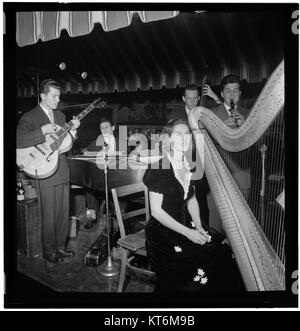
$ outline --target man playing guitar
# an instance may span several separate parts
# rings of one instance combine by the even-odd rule
[[[75,255],[75,251],[66,251],[66,245],[69,211],[69,167],[65,156],[62,152],[58,157],[58,166],[54,173],[49,177],[45,178],[39,180],[41,208],[42,214],[41,216],[42,230],[43,254],[45,259],[52,263],[61,262],[65,258]],[[46,141],[46,135],[53,133],[58,125],[62,127],[65,123],[65,115],[59,110],[57,110],[60,100],[60,84],[50,78],[41,82],[40,91],[41,102],[33,109],[22,116],[17,127],[17,148],[21,149],[39,145]],[[76,117],[72,121],[73,125],[70,131],[72,140],[76,139],[76,129],[80,126],[80,122]]]

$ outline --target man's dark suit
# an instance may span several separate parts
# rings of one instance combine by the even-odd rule
[[[54,254],[58,250],[65,250],[65,246],[68,226],[69,208],[69,167],[64,154],[59,155],[59,163],[58,168],[54,174],[47,178],[39,180],[42,212],[42,226],[44,255]],[[27,148],[45,142],[45,137],[41,129],[42,126],[51,122],[48,117],[39,105],[32,110],[24,114],[21,118],[17,128],[17,148]],[[62,127],[65,123],[65,115],[61,112],[57,110],[53,111],[54,119],[54,123]]]
[[[209,187],[207,179],[205,174],[205,172],[203,176],[200,180],[196,180],[192,181],[195,187],[195,194],[199,205],[201,221],[207,225],[209,225],[209,210],[207,200],[207,196],[209,192]],[[170,112],[167,116],[167,120],[176,119],[180,119],[184,120],[188,122],[188,116],[184,104],[182,107]],[[196,156],[194,152],[193,155],[194,160]]]
[[[213,112],[223,121],[227,120],[229,117],[228,113],[225,108],[224,104],[223,103],[215,107],[209,109]],[[239,107],[238,105],[237,110],[245,119],[246,119],[249,113],[249,110],[245,108]]]

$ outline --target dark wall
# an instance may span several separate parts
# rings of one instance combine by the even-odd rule
[[[94,109],[82,120],[78,132],[78,139],[74,147],[78,149],[86,146],[100,134],[99,123],[102,116],[113,116],[114,109],[118,110],[125,106],[132,108],[133,103],[141,104],[149,102],[154,107],[162,108],[167,103],[182,104],[181,98],[183,90],[179,88],[170,90],[162,89],[162,90],[129,92],[125,93],[113,93],[101,95],[102,100],[107,101],[107,107],[103,109]],[[66,120],[70,121],[72,117],[77,115],[90,103],[98,97],[98,95],[77,94],[77,95],[66,94],[61,96],[61,105],[64,106],[69,104],[78,105],[62,109],[66,116]],[[263,87],[266,82],[248,84],[244,81],[242,84],[242,97],[240,102],[243,107],[250,109],[253,105]],[[17,122],[22,114],[33,108],[37,103],[37,97],[30,98],[17,98]],[[206,106],[209,108],[214,106],[215,104],[211,99],[207,98],[207,102]],[[150,124],[165,124],[150,121],[146,123],[140,123],[141,127]],[[213,86],[214,91],[220,96],[220,86]],[[132,124],[139,125],[139,123],[129,121],[127,124]],[[115,119],[118,125],[118,118]]]
[[[160,102],[165,103],[173,101],[181,102],[181,98],[183,90],[180,87],[175,89],[167,89],[143,91],[116,93],[101,94],[102,100],[106,100],[108,105],[113,104],[125,105],[129,106],[133,103],[144,103],[148,100],[152,103],[158,103]],[[241,101],[245,107],[251,107],[255,101],[266,82],[265,80],[260,83],[252,83],[242,82],[242,96]],[[100,95],[88,94],[63,94],[61,97],[61,102],[67,104],[83,104],[91,102]],[[18,116],[19,115],[33,108],[37,103],[37,96],[33,97],[18,97],[16,103]],[[213,90],[220,96],[220,86],[212,86]],[[77,110],[71,109],[63,112],[67,114]],[[208,107],[212,106],[214,103],[208,100]]]

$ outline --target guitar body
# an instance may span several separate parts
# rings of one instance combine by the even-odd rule
[[[72,145],[72,138],[68,132],[58,149],[53,151],[52,145],[58,137],[55,133],[62,128],[56,124],[53,131],[53,124],[47,124],[43,126],[44,131],[46,134],[45,142],[41,144],[27,148],[17,149],[16,154],[16,158],[17,164],[28,176],[36,178],[36,174],[39,179],[46,178],[54,174],[58,167],[58,158],[60,153],[63,153],[71,149]]]
[[[48,177],[55,173],[58,167],[59,154],[64,153],[71,149],[73,140],[68,132],[73,126],[72,120],[61,127],[56,124],[47,124],[42,127],[45,134],[45,141],[44,143],[27,148],[17,149],[16,154],[17,164],[25,173],[31,177],[43,179]],[[100,97],[94,101],[75,118],[80,121],[85,116],[93,109],[95,108],[100,99]],[[102,108],[106,106],[106,102],[101,102],[99,106]]]

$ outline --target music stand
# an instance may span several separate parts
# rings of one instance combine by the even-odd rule
[[[106,207],[106,222],[107,226],[108,256],[106,260],[99,268],[99,273],[103,276],[109,277],[117,275],[119,273],[118,268],[114,265],[113,260],[111,255],[110,240],[110,226],[108,210],[109,209],[108,204],[109,204],[108,197],[108,160],[107,149],[106,151],[107,144],[104,144],[104,165],[105,185]]]

